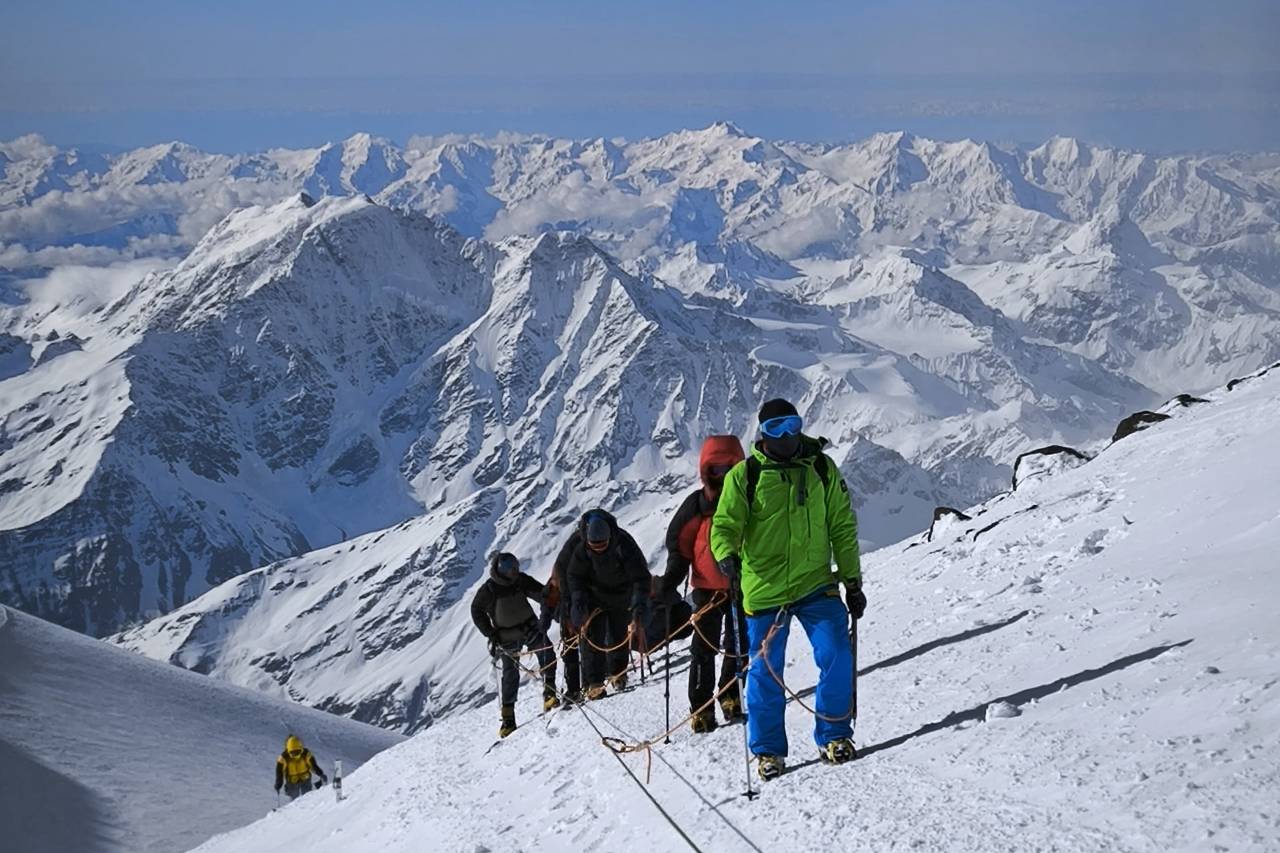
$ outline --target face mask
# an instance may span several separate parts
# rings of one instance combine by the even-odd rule
[[[778,459],[789,459],[797,453],[800,447],[800,437],[797,433],[776,438],[766,436],[763,440],[764,450],[771,456]]]

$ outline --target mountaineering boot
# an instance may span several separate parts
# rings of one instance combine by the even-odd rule
[[[565,704],[564,707],[582,704],[585,698],[582,690],[577,690],[565,694],[564,700]]]
[[[713,710],[707,709],[696,713],[691,717],[691,724],[692,730],[696,733],[708,733],[713,731],[717,728],[717,724]]]
[[[606,690],[603,684],[589,685],[586,691],[586,699],[592,701],[602,699],[607,695]]]
[[[608,679],[609,683],[616,693],[626,689],[628,679],[627,672],[623,672]]]
[[[556,692],[554,686],[548,685],[544,687],[544,701],[543,703],[544,713],[552,710],[561,704]]]
[[[855,746],[849,738],[839,738],[828,743],[819,751],[823,761],[830,764],[841,764],[856,759],[857,755]]]
[[[503,705],[501,711],[501,723],[499,731],[499,738],[505,738],[517,729],[517,725],[515,720],[514,705]]]
[[[739,722],[745,718],[740,701],[734,697],[724,697],[721,702],[721,708],[727,722],[732,723]]]
[[[785,761],[783,757],[772,755],[757,755],[758,767],[758,774],[761,779],[765,781],[770,781],[782,775],[785,770]]]

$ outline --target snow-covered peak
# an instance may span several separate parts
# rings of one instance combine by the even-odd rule
[[[1054,136],[1038,147],[1032,150],[1031,155],[1035,160],[1040,162],[1046,167],[1063,170],[1086,164],[1090,153],[1089,147],[1073,137]]]

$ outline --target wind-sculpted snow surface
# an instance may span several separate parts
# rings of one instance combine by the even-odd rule
[[[794,701],[789,707],[790,771],[746,801],[740,728],[693,736],[685,727],[653,748],[651,794],[702,850],[1268,851],[1280,845],[1274,794],[1280,784],[1280,682],[1275,671],[1280,635],[1269,604],[1280,592],[1273,556],[1280,544],[1275,485],[1280,475],[1273,434],[1280,419],[1280,379],[1272,371],[1127,438],[1084,464],[1021,483],[1018,490],[976,507],[928,541],[920,537],[867,556],[864,569],[870,606],[859,627],[859,760],[835,769],[815,761],[810,718]],[[540,687],[528,683],[516,708],[522,727],[495,746],[497,711],[492,705],[452,716],[374,760],[348,780],[345,804],[307,800],[198,848],[204,853],[272,851],[294,846],[323,853],[504,849],[559,850],[690,849],[603,745],[593,727],[629,743],[664,729],[662,678],[627,694],[535,719]],[[806,642],[794,633],[786,682],[808,701],[816,677]],[[686,654],[676,647],[673,693],[683,695]],[[644,753],[621,757],[640,780],[647,774]]]

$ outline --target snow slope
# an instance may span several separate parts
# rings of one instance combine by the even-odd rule
[[[211,836],[260,817],[276,805],[272,788],[274,762],[288,733],[297,733],[310,745],[327,774],[337,758],[350,770],[402,739],[398,736],[141,658],[0,605],[0,823],[4,849],[16,853],[163,853],[185,850]],[[331,801],[328,790],[313,796]]]
[[[865,568],[870,607],[860,626],[860,761],[833,769],[814,763],[808,714],[790,705],[791,770],[752,802],[744,800],[742,742],[735,726],[701,737],[682,730],[655,748],[650,791],[702,850],[855,850],[1266,851],[1280,847],[1280,743],[1274,735],[1280,722],[1280,633],[1270,604],[1280,593],[1275,555],[1280,544],[1280,460],[1273,438],[1280,415],[1280,369],[1213,394],[1211,402],[1172,409],[1173,418],[1118,441],[1088,463],[1024,481],[1017,490],[971,510],[972,520],[867,556]],[[209,842],[203,853],[272,851],[293,845],[317,852],[414,851],[683,849],[687,846],[647,800],[592,729],[629,740],[662,732],[661,680],[627,694],[532,721],[536,690],[525,689],[517,711],[525,726],[494,748],[495,707],[456,714],[374,760],[350,779],[350,799],[337,808],[319,798]],[[815,680],[806,642],[795,632],[788,681],[804,695]],[[637,754],[622,759],[642,778],[646,759]],[[681,667],[672,693],[684,694]]]

